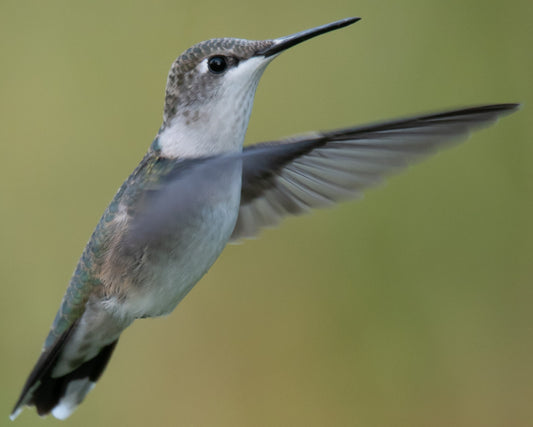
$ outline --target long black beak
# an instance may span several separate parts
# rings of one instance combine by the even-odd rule
[[[257,52],[257,56],[261,55],[267,57],[274,55],[295,45],[317,36],[352,24],[362,19],[358,17],[350,17],[324,25],[303,31],[273,40],[273,44],[267,48]]]

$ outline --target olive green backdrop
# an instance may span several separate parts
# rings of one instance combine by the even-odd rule
[[[347,16],[362,16],[361,22],[287,51],[268,68],[259,87],[246,141],[251,143],[316,129],[327,129],[453,107],[485,103],[523,101],[523,110],[476,134],[467,143],[441,153],[367,193],[365,199],[283,222],[280,228],[263,232],[259,239],[229,247],[207,275],[169,318],[139,321],[123,335],[108,368],[96,388],[65,425],[74,426],[504,426],[533,425],[532,311],[533,285],[533,29],[532,1],[438,1],[418,0],[386,1],[151,1],[94,2],[0,0],[0,98],[1,188],[0,215],[1,350],[0,425],[9,425],[8,414],[39,351],[79,255],[108,201],[142,156],[160,125],[166,74],[173,59],[193,43],[212,37],[274,38]],[[41,420],[28,409],[16,420],[16,426],[47,426],[60,423],[51,417]]]

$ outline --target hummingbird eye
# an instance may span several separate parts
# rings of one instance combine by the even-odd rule
[[[224,72],[228,67],[228,63],[226,57],[222,56],[214,56],[210,58],[209,57],[207,65],[210,71],[215,74],[220,74]]]

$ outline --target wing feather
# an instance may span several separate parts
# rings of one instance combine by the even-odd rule
[[[243,168],[241,202],[238,220],[231,240],[254,237],[261,228],[277,225],[284,216],[302,214],[313,208],[328,206],[341,200],[360,197],[365,189],[379,183],[387,176],[467,136],[472,131],[495,122],[500,117],[518,110],[519,104],[495,104],[450,111],[364,126],[311,134],[279,141],[264,143],[245,148],[243,155]]]

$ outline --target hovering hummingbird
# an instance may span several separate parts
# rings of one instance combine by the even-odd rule
[[[381,178],[427,155],[478,128],[493,123],[500,117],[516,110],[519,104],[486,105],[370,125],[309,134],[242,148],[258,82],[267,65],[283,51],[310,38],[356,23],[360,18],[348,18],[278,39],[257,41],[229,38],[212,39],[195,45],[187,50],[172,64],[167,81],[162,126],[144,158],[120,188],[101,218],[79,261],[38,360],[25,385],[11,415],[13,420],[25,405],[35,406],[40,415],[51,413],[59,419],[67,418],[93,387],[105,368],[122,331],[136,319],[160,316],[170,313],[212,265],[228,242],[256,235],[260,228],[275,225],[283,216],[301,213],[361,194],[364,189],[379,182]]]

